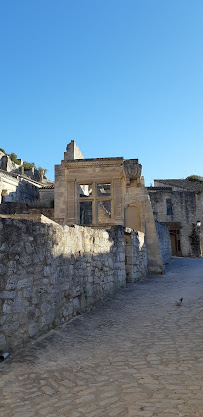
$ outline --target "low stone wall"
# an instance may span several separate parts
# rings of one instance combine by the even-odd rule
[[[40,208],[28,208],[28,209],[27,213],[31,215],[36,214],[41,214],[45,216],[54,221],[55,220],[54,217],[54,208],[50,208],[42,207]]]
[[[125,286],[126,281],[125,262],[125,249],[123,228],[119,227],[111,231],[107,231],[76,226],[75,227],[61,226],[54,224],[44,224],[32,221],[7,218],[0,218],[0,350],[10,350],[23,345],[31,338],[39,335],[80,313],[99,299],[113,292],[119,288]]]
[[[37,200],[33,202],[33,206],[31,207],[27,205],[29,204],[14,202],[7,202],[0,204],[0,214],[4,214],[9,215],[17,214],[24,215],[22,214],[33,215],[38,215],[42,214],[47,217],[54,221],[54,208],[48,207],[42,207],[41,205],[41,201]]]
[[[144,233],[140,232],[133,231],[129,228],[125,228],[125,251],[126,257],[125,261],[126,265],[126,278],[127,282],[132,283],[136,282],[143,278],[147,274],[148,270],[148,265],[147,252]]]
[[[171,244],[170,235],[168,227],[164,224],[157,221],[155,221],[155,222],[157,233],[160,248],[160,252],[163,264],[167,264],[171,260],[172,254]]]

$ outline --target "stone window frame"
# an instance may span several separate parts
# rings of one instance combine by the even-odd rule
[[[86,202],[91,201],[92,203],[92,224],[84,225],[82,226],[91,226],[108,224],[113,222],[113,187],[112,180],[107,179],[107,180],[102,179],[102,180],[97,179],[99,180],[89,181],[83,181],[85,180],[79,181],[77,179],[77,212],[78,224],[80,224],[80,202]],[[98,201],[111,201],[111,218],[108,222],[104,223],[99,223],[98,221],[97,204]],[[110,184],[110,196],[98,196],[97,193],[97,184]],[[88,197],[89,196],[81,197],[79,195],[79,186],[82,185],[91,185],[92,187],[92,195]]]
[[[173,215],[173,203],[171,198],[166,198],[166,215]]]

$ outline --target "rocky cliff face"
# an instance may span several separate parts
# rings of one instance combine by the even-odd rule
[[[8,155],[5,155],[1,150],[0,153],[0,169],[2,169],[8,172],[14,171],[12,172],[18,172],[20,167],[20,165],[15,164]]]

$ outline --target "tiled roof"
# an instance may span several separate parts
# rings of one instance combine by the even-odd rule
[[[203,182],[190,181],[186,179],[157,179],[153,181],[155,181],[159,183],[161,183],[167,186],[175,187],[185,189],[183,190],[198,192],[203,192]]]
[[[42,186],[41,189],[54,189],[54,184],[50,184],[52,185]]]
[[[16,178],[18,178],[19,174],[11,172],[6,171],[2,169],[0,169],[0,173],[1,173],[5,176]]]
[[[168,191],[172,191],[172,186],[164,186],[166,187],[162,186],[164,187],[160,186],[156,186],[152,187],[154,186],[148,186],[150,187],[146,187],[148,191],[156,191],[161,190],[161,191],[165,190]]]
[[[29,182],[39,186],[41,187],[42,185],[43,184],[39,182],[34,180],[33,179],[29,177],[24,174],[23,175],[19,173],[15,173],[11,171],[6,171],[2,169],[0,169],[0,174],[1,174],[5,177],[11,177],[16,179],[20,178],[25,180]]]

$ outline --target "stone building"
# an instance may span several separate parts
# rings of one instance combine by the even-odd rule
[[[64,225],[79,225],[110,229],[116,225],[142,232],[146,235],[146,241],[148,257],[148,265],[149,271],[162,273],[163,269],[163,265],[155,223],[148,193],[144,186],[144,179],[141,175],[142,168],[137,159],[132,159],[126,160],[122,157],[85,159],[75,142],[71,141],[68,145],[61,164],[55,166],[55,189],[54,193],[55,215],[55,221]]]
[[[137,159],[124,160],[124,158],[105,158],[85,159],[75,143],[71,141],[60,165],[56,165],[55,174],[55,184],[36,183],[23,175],[4,171],[1,177],[1,194],[8,190],[3,197],[11,199],[13,193],[14,201],[6,201],[0,204],[0,245],[1,249],[0,270],[1,281],[0,292],[0,313],[2,325],[0,331],[0,351],[9,351],[23,345],[33,337],[36,337],[79,314],[97,301],[125,286],[127,282],[135,282],[150,273],[163,273],[165,263],[169,261],[171,256],[170,236],[167,226],[155,221],[149,196],[141,172],[142,168]],[[20,184],[24,181],[32,191],[25,204],[25,187],[23,186],[20,194]],[[36,189],[39,198],[32,203],[39,203],[37,208],[30,203],[34,195],[33,185]],[[47,206],[53,197],[54,191],[54,209]]]
[[[173,179],[159,180],[154,180],[154,187],[148,187],[148,191],[150,196],[152,206],[155,220],[165,223],[169,227],[172,250],[172,254],[178,256],[201,256],[203,252],[202,224],[203,220],[203,182],[195,182],[185,179]]]
[[[53,202],[54,196],[54,185],[53,181],[47,180],[44,176],[44,171],[32,167],[28,170],[25,170],[22,159],[18,159],[18,164],[14,163],[9,156],[0,150],[0,198],[1,212],[3,209],[2,204],[7,202],[7,207],[11,202],[13,209],[16,202],[19,207],[19,204],[26,204],[30,205],[34,204],[40,207],[50,207]]]
[[[19,173],[11,172],[0,169],[0,204],[7,202],[8,203],[26,203],[30,202],[39,198],[39,190],[42,186],[42,184],[35,181]]]

